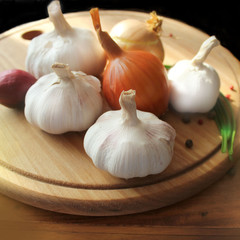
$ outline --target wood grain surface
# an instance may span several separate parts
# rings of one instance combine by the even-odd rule
[[[236,240],[240,239],[240,203],[240,193],[239,189],[240,175],[240,165],[239,162],[220,180],[200,193],[188,199],[170,206],[155,210],[136,214],[121,216],[95,217],[64,214],[52,212],[29,206],[0,194],[0,229],[1,239],[8,240],[40,240],[44,239],[51,240],[71,240],[76,239],[81,240],[85,239],[90,240],[94,239],[129,240],[135,239],[144,240],[157,240],[161,239],[166,240],[177,240],[181,239],[188,240]]]
[[[169,205],[187,198],[199,192],[224,175],[234,163],[228,159],[228,155],[220,152],[221,137],[214,121],[209,119],[204,115],[197,115],[192,118],[190,124],[184,124],[181,120],[181,116],[169,110],[163,118],[175,128],[177,133],[174,156],[171,164],[164,173],[143,178],[138,178],[127,180],[116,178],[96,168],[85,154],[82,144],[84,133],[69,133],[57,136],[48,134],[30,125],[25,119],[22,110],[13,110],[0,106],[0,144],[1,148],[0,155],[0,191],[6,195],[28,204],[53,211],[65,213],[87,215],[118,215],[134,213],[155,209]],[[208,36],[195,28],[169,18],[164,18],[163,32],[173,35],[173,37],[162,37],[166,55],[164,63],[170,65],[181,59],[191,59],[198,50],[201,44]],[[46,19],[20,26],[0,35],[0,70],[15,68],[24,69],[24,63],[29,40],[22,37],[32,31],[39,31],[46,32],[52,29],[51,23]],[[221,80],[221,91],[225,94],[229,93],[229,86],[233,85],[236,90],[231,92],[231,103],[236,117],[239,112],[239,63],[228,50],[222,47],[218,47],[212,51],[207,60],[219,73]],[[100,11],[103,30],[110,30],[113,25],[124,18],[135,18],[143,21],[147,19],[148,15],[144,13],[121,11]],[[65,14],[71,26],[92,28],[91,20],[88,12]],[[195,146],[191,149],[187,149],[184,144],[187,138],[192,138]],[[234,150],[235,154],[234,159],[239,155],[239,139],[237,134]],[[203,119],[203,125],[198,124],[199,119]]]

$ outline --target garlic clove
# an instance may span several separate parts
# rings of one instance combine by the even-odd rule
[[[174,144],[174,140],[176,135],[175,131],[170,125],[156,117],[154,114],[137,110],[136,111],[135,96],[135,91],[132,90],[128,91],[123,91],[120,97],[121,110],[113,111],[109,111],[100,116],[98,119],[87,131],[84,138],[84,149],[97,167],[104,170],[117,177],[128,179],[135,177],[143,177],[152,174],[156,174],[165,170],[172,160]]]

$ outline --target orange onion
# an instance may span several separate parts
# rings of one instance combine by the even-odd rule
[[[144,111],[151,112],[158,116],[162,115],[167,110],[169,99],[169,88],[166,70],[161,61],[150,52],[139,50],[123,50],[117,45],[107,32],[102,31],[101,26],[99,12],[98,8],[92,8],[90,11],[94,27],[98,36],[98,38],[109,59],[103,74],[102,87],[103,93],[111,108],[114,109],[120,109],[119,101],[119,97],[122,91],[125,90],[133,89],[137,91],[136,100],[137,109]]]

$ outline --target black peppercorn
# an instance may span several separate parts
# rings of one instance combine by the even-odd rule
[[[183,123],[187,124],[190,123],[191,119],[189,114],[184,114],[181,119]]]
[[[192,148],[193,146],[193,141],[191,139],[187,139],[185,143],[185,146],[188,148]]]

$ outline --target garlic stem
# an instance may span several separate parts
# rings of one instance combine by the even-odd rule
[[[71,78],[74,78],[74,76],[70,69],[68,64],[58,63],[56,63],[52,65],[52,68],[55,73],[56,73],[59,78],[63,80],[67,80]]]
[[[65,19],[62,13],[60,3],[58,0],[53,0],[48,6],[48,12],[50,21],[54,24],[55,30],[59,35],[64,35],[64,33],[72,28]]]
[[[127,123],[131,125],[135,125],[140,121],[137,116],[137,112],[135,99],[136,91],[131,89],[131,90],[126,91],[122,91],[121,96],[120,94],[119,102],[121,107],[122,115],[122,119],[124,123]]]
[[[205,60],[212,49],[217,46],[221,44],[220,43],[216,38],[215,36],[211,36],[211,37],[204,41],[201,46],[198,52],[192,60],[192,62],[191,60],[192,65],[201,65]]]
[[[90,10],[90,14],[92,18],[94,28],[95,28],[99,41],[106,53],[108,57],[108,58],[113,59],[119,56],[123,53],[123,51],[110,36],[107,32],[102,31],[101,26],[99,13],[99,9],[97,8],[93,8]]]

